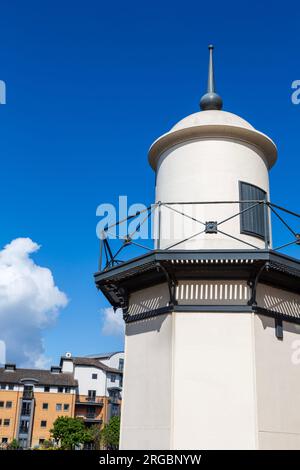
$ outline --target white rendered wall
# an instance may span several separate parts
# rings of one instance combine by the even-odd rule
[[[63,357],[62,362],[62,372],[73,373],[74,368],[73,361],[72,359],[64,359]]]
[[[300,449],[300,408],[298,404],[300,393],[300,325],[283,321],[283,341],[275,336],[275,319],[251,313],[187,312],[172,313],[132,323],[126,324],[124,391],[123,410],[121,426],[121,449]],[[190,281],[179,281],[177,296],[179,305],[246,305],[250,294],[246,281],[214,281],[208,280]],[[257,301],[259,306],[296,317],[300,317],[300,295],[259,283],[257,290]],[[134,313],[142,300],[143,310],[159,299],[159,306],[167,305],[166,284],[135,292],[130,298]]]
[[[130,315],[134,315],[152,310],[158,309],[167,306],[170,298],[168,287],[166,283],[165,284],[161,284],[148,288],[141,290],[135,292],[130,295],[130,299],[128,312]]]
[[[121,375],[116,373],[107,372],[106,375],[107,378],[106,383],[106,391],[105,395],[108,396],[109,394],[109,390],[107,389],[116,388],[122,388]],[[112,374],[115,378],[113,381],[111,378]]]
[[[275,287],[269,286],[262,284],[258,284],[257,291],[257,301],[258,305],[264,308],[291,316],[300,318],[300,295],[295,294],[285,290],[280,289]]]
[[[124,359],[124,352],[117,352],[113,354],[113,355],[106,359],[102,360],[99,361],[108,366],[115,369],[119,369],[119,361],[120,359]]]
[[[125,351],[125,362],[121,419],[121,426],[120,449],[170,449],[171,411],[171,383],[172,361],[172,315],[162,315],[148,320],[126,324]]]
[[[279,340],[275,334],[274,318],[259,315],[255,317],[255,345],[258,415],[259,449],[300,449],[300,407],[299,403],[300,391],[300,325],[283,321],[283,339]],[[259,285],[258,292],[258,297],[260,305],[267,301],[269,306],[279,311],[283,308],[284,312],[299,317],[300,296],[282,290],[270,288],[269,286]]]
[[[254,357],[253,344],[252,314],[222,313],[177,313],[156,317],[145,321],[127,324],[125,349],[126,353],[121,425],[121,449],[252,449],[257,448]]]
[[[186,312],[174,314],[173,401],[173,426],[172,449],[253,449],[257,448],[256,435],[255,371],[253,344],[252,314],[222,313],[190,313]]]
[[[96,390],[96,396],[106,396],[106,373],[102,370],[94,367],[84,366],[75,366],[74,378],[78,381],[78,387],[79,395],[88,395],[88,390]],[[97,374],[97,379],[92,379],[92,374]]]
[[[44,391],[44,386],[34,386],[34,390],[35,394],[37,392],[43,393]],[[62,393],[57,391],[59,386],[50,386],[50,390],[46,393]],[[72,386],[71,389],[68,393],[75,394],[76,392],[76,387]],[[66,386],[61,386],[65,389]]]
[[[256,148],[238,141],[214,138],[190,141],[173,147],[162,154],[158,163],[156,181],[156,201],[166,202],[217,201],[236,201],[240,200],[239,187],[239,181],[243,181],[257,186],[265,191],[269,200],[269,179],[267,166],[261,153]],[[193,221],[162,206],[161,215],[160,248],[166,248],[183,239],[204,229],[203,225]],[[186,205],[171,206],[204,222],[209,221],[220,221],[235,214],[240,211],[239,204],[205,205],[198,206]],[[247,245],[219,233],[215,234],[203,234],[198,237],[178,245],[173,249],[220,249],[247,248]],[[246,235],[240,233],[240,217],[236,217],[220,226],[221,230],[260,248],[264,248],[264,242],[258,238]]]

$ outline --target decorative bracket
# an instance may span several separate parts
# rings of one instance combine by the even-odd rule
[[[251,290],[251,296],[248,302],[248,305],[251,306],[256,306],[257,304],[256,296],[257,290],[258,280],[259,282],[260,277],[264,270],[268,270],[270,267],[269,261],[267,261],[267,262],[263,264],[257,273],[254,279],[255,280],[252,280],[248,281],[248,285],[250,286]]]
[[[169,307],[173,307],[177,304],[176,295],[176,290],[177,282],[175,278],[168,271],[160,262],[156,263],[157,269],[161,269],[164,273],[168,284],[169,294],[170,298],[169,303]]]
[[[257,291],[257,286],[261,275],[264,270],[269,270],[270,268],[270,263],[266,262],[259,270],[256,275],[254,280],[248,281],[248,285],[249,285],[252,291],[251,297],[249,301],[248,300],[248,305],[253,306],[257,306],[257,301],[256,297]],[[275,334],[278,339],[282,340],[283,338],[283,325],[282,320],[283,319],[276,315],[275,320]]]

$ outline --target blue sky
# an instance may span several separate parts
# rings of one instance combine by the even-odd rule
[[[46,353],[55,363],[64,351],[82,354],[123,348],[122,337],[101,335],[101,309],[109,306],[93,285],[93,273],[97,270],[98,242],[95,234],[97,205],[103,202],[117,203],[118,195],[128,195],[129,201],[151,203],[154,198],[154,175],[147,162],[147,150],[152,141],[183,117],[198,110],[198,102],[206,86],[207,64],[207,43],[215,43],[216,80],[218,92],[222,95],[225,110],[239,114],[276,141],[280,158],[271,173],[271,196],[273,201],[299,212],[300,107],[291,103],[291,82],[300,78],[299,61],[299,29],[297,11],[286,5],[266,4],[256,1],[241,2],[157,1],[148,2],[54,1],[3,1],[0,5],[0,79],[7,83],[7,104],[0,107],[1,170],[0,201],[1,224],[0,239],[1,247],[18,237],[28,237],[43,246],[33,257],[37,264],[51,268],[57,286],[71,299],[54,326],[43,332]]]

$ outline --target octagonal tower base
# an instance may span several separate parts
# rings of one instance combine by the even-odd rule
[[[300,449],[300,408],[297,404],[300,393],[300,355],[300,322],[299,261],[270,251],[259,252],[238,250],[238,252],[155,252],[96,275],[96,283],[111,303],[124,308],[126,325],[124,383],[121,426],[121,449]]]

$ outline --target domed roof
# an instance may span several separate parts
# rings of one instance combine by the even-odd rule
[[[171,130],[157,139],[150,148],[148,156],[150,164],[155,171],[160,157],[166,151],[179,144],[182,144],[196,139],[221,139],[219,138],[234,140],[257,147],[264,156],[269,168],[273,166],[277,158],[277,149],[275,144],[269,137],[257,130],[249,123],[245,120],[237,115],[226,111],[222,111],[222,98],[216,93],[214,76],[213,55],[213,46],[209,45],[209,62],[208,83],[207,92],[202,97],[200,101],[200,107],[202,111],[192,114],[181,120],[171,128]]]
[[[208,110],[194,113],[179,121],[170,131],[171,132],[183,129],[185,129],[197,126],[216,125],[224,125],[240,127],[245,129],[249,129],[254,130],[253,126],[245,120],[237,115],[229,112],[218,110]]]
[[[217,139],[221,138],[228,139],[234,139],[239,142],[248,143],[259,148],[268,163],[269,169],[273,166],[277,158],[277,149],[275,144],[268,136],[257,130],[244,119],[232,113],[219,110],[207,110],[192,114],[181,120],[168,132],[157,139],[150,148],[148,157],[151,166],[155,171],[160,155],[173,146],[197,139]]]

